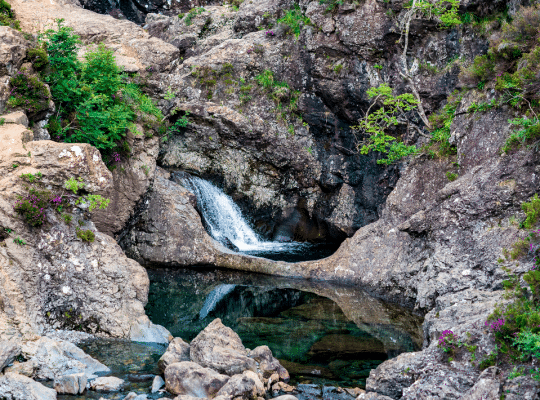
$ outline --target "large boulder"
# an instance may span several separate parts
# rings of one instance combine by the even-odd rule
[[[215,262],[215,255],[216,249],[213,241],[204,229],[201,219],[194,206],[195,202],[194,195],[173,181],[169,180],[169,175],[165,170],[158,168],[157,175],[148,198],[141,207],[138,213],[138,220],[133,225],[128,233],[122,237],[120,243],[130,257],[145,265],[157,263],[164,265],[175,265],[182,266],[186,265],[211,264]]]
[[[258,364],[258,368],[261,372],[264,378],[268,378],[274,374],[277,373],[280,379],[284,381],[288,381],[290,377],[288,372],[280,363],[276,358],[274,358],[270,349],[268,346],[259,346],[249,352],[248,356],[254,359]]]
[[[82,350],[73,344],[65,341],[56,341],[46,337],[42,337],[38,341],[25,343],[22,348],[22,353],[24,357],[31,360],[35,367],[35,376],[40,379],[57,379],[63,376],[68,375],[83,373],[89,378],[94,377],[96,373],[106,372],[110,372],[109,368],[88,355]]]
[[[168,330],[162,326],[152,323],[149,318],[145,314],[133,322],[130,330],[129,337],[131,341],[140,342],[153,343],[168,344],[172,337],[172,336]]]
[[[14,373],[7,373],[0,376],[0,395],[3,399],[14,400],[56,400],[57,396],[57,392],[53,389],[48,388],[40,383],[39,383],[28,377]]]
[[[87,211],[82,205],[73,209],[73,223],[66,223],[61,214],[52,209],[46,210],[47,223],[40,228],[32,228],[15,211],[13,206],[19,197],[27,195],[27,182],[20,178],[20,174],[43,174],[40,183],[54,194],[64,193],[64,182],[70,178],[81,179],[85,184],[85,190],[90,193],[97,193],[112,184],[112,175],[103,162],[98,150],[87,144],[72,144],[47,141],[32,141],[32,134],[23,124],[7,123],[0,127],[0,186],[3,190],[0,196],[0,227],[4,228],[0,237],[0,265],[4,273],[0,277],[0,291],[2,295],[4,312],[2,316],[17,322],[9,324],[34,341],[32,335],[41,334],[50,327],[76,329],[94,333],[98,331],[114,337],[128,337],[133,322],[144,314],[144,305],[147,300],[149,282],[146,270],[134,261],[127,258],[112,237],[96,232],[94,241],[86,243],[77,237],[80,222],[84,229],[96,230],[92,222],[84,222]],[[13,122],[25,122],[18,118],[12,117]],[[17,235],[21,241],[16,242]]]
[[[88,381],[86,373],[76,373],[78,374],[64,375],[54,380],[54,388],[57,393],[64,394],[72,394],[74,395],[83,393],[85,391],[87,382]]]
[[[192,397],[209,398],[214,397],[230,378],[226,375],[222,375],[209,368],[205,368],[200,365],[193,362],[181,362],[170,364],[165,370],[165,376],[166,390],[174,394],[187,395]]]
[[[221,373],[231,375],[240,374],[246,370],[250,370],[256,372],[256,365],[255,361],[247,356],[247,351],[238,335],[230,328],[224,326],[219,318],[217,318],[195,337],[190,345],[190,354],[191,360],[205,367],[211,368]]]
[[[117,377],[109,376],[107,377],[100,377],[90,382],[90,388],[95,391],[112,392],[120,391],[124,384],[124,380]]]
[[[217,396],[222,396],[230,398],[239,398],[247,400],[253,399],[257,399],[257,397],[263,397],[265,393],[264,386],[255,372],[251,371],[244,371],[244,373],[232,376],[225,385],[221,388],[217,394]]]
[[[168,365],[179,362],[190,361],[190,345],[178,337],[173,339],[170,343],[166,351],[158,361],[158,366],[161,371],[164,372]]]

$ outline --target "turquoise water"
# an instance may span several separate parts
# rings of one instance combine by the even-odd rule
[[[151,283],[146,311],[152,322],[165,326],[173,335],[190,341],[215,318],[221,318],[224,323],[238,333],[246,347],[251,349],[261,345],[267,345],[290,373],[292,384],[314,384],[347,387],[364,387],[369,372],[385,360],[403,352],[420,350],[422,340],[421,319],[402,308],[378,300],[355,288],[232,271],[196,268],[198,269],[148,270]],[[165,346],[101,339],[80,344],[82,349],[109,367],[112,375],[125,379],[126,385],[120,393],[103,393],[88,391],[80,396],[59,396],[59,400],[90,399],[123,399],[128,392],[149,394],[153,376],[159,374],[157,362],[165,350]],[[163,394],[148,396],[152,399],[161,398]]]
[[[290,372],[294,383],[322,383],[348,387],[364,386],[369,371],[385,360],[401,353],[421,349],[421,319],[404,309],[380,301],[355,288],[346,287],[239,272],[212,269],[206,270],[178,269],[174,270],[149,270],[151,285],[146,311],[152,322],[165,326],[174,335],[190,341],[215,318],[221,318],[224,324],[237,332],[246,347],[251,349],[260,345],[268,345],[274,354]]]

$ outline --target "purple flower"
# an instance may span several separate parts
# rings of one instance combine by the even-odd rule
[[[118,163],[121,162],[121,155],[120,157],[119,153],[116,152],[112,154],[112,156],[114,160],[114,162]]]
[[[276,34],[271,30],[265,32],[266,36],[273,36]]]
[[[501,318],[498,319],[490,323],[490,321],[486,321],[485,324],[488,328],[494,332],[497,332],[501,330],[505,323],[505,320]]]

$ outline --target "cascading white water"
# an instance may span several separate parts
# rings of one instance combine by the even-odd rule
[[[183,186],[196,195],[199,208],[207,225],[210,235],[216,240],[225,245],[229,241],[242,252],[273,251],[284,251],[296,249],[303,244],[297,243],[291,243],[271,242],[262,240],[258,234],[251,228],[249,224],[243,216],[240,209],[229,196],[206,180],[186,174],[181,174],[180,179]]]

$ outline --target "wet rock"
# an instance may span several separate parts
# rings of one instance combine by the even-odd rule
[[[227,375],[222,375],[209,368],[205,368],[200,365],[193,362],[180,362],[171,364],[165,369],[165,381],[167,390],[171,393],[205,398],[212,397],[226,384],[229,379]]]
[[[158,362],[158,366],[161,371],[164,372],[167,366],[173,363],[185,361],[190,361],[190,345],[185,342],[180,338],[175,338],[170,342],[166,351],[163,355]]]
[[[298,400],[298,398],[292,395],[283,395],[281,396],[279,396],[272,399],[276,400]]]
[[[108,376],[110,377],[100,377],[90,382],[90,388],[95,391],[114,392],[118,391],[122,388],[124,384],[124,380],[116,377]]]
[[[21,348],[20,344],[14,341],[0,341],[0,372],[8,365],[12,363],[17,356],[21,353]]]
[[[54,380],[54,388],[57,393],[64,394],[79,394],[83,393],[86,388],[87,381],[87,377],[85,373],[80,373],[78,374],[64,375]]]
[[[139,219],[125,236],[121,238],[120,243],[130,257],[145,265],[156,263],[171,265],[185,265],[208,264],[215,262],[215,249],[213,241],[205,231],[199,215],[193,206],[192,194],[182,187],[165,177],[162,169],[158,169],[158,175],[155,179],[152,191],[139,213]],[[180,225],[184,229],[176,229]]]
[[[130,329],[129,338],[133,341],[138,342],[153,343],[168,344],[172,336],[168,330],[162,326],[158,325],[152,323],[147,316],[143,315],[134,321]]]
[[[219,391],[217,395],[231,398],[254,399],[264,395],[265,393],[264,385],[253,371],[246,371],[242,374],[233,375],[223,387]]]
[[[213,368],[219,372],[229,375],[234,375],[249,370],[256,372],[256,362],[251,358],[247,357],[247,351],[238,335],[231,329],[223,325],[218,317],[194,338],[190,345],[190,356],[193,361],[205,367]]]
[[[57,392],[53,389],[48,388],[28,377],[14,373],[7,373],[0,376],[0,395],[3,398],[17,400],[56,400],[57,396]]]
[[[151,393],[155,393],[159,391],[165,384],[165,383],[164,379],[160,376],[155,376],[155,377],[152,383]]]
[[[281,365],[277,359],[273,357],[272,353],[268,346],[259,346],[249,352],[248,356],[254,359],[258,364],[258,368],[262,373],[264,378],[268,378],[277,372],[278,378],[284,381],[288,381],[290,377],[286,369]]]

